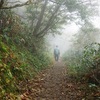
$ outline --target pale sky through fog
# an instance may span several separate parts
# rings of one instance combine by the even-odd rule
[[[56,35],[55,37],[53,36],[48,36],[48,39],[51,46],[51,50],[53,51],[53,50],[57,44],[60,50],[62,55],[68,48],[69,48],[71,44],[71,40],[74,34],[76,34],[79,29],[73,22],[72,24],[68,25],[67,24],[64,28],[64,30],[62,30],[62,35]]]

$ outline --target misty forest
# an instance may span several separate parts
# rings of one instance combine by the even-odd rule
[[[0,100],[100,100],[100,1],[98,0],[0,0]]]

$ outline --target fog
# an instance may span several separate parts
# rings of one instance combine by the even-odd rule
[[[65,28],[61,31],[62,34],[61,35],[57,35],[53,36],[54,35],[48,35],[47,40],[49,41],[50,47],[53,53],[53,50],[57,44],[58,48],[59,47],[61,55],[67,50],[70,48],[72,43],[71,40],[77,32],[78,32],[79,28],[75,23],[70,24],[63,27]]]
[[[61,54],[61,55],[67,50],[71,47],[73,36],[74,38],[74,35],[78,33],[79,29],[79,27],[74,23],[70,23],[72,24],[69,24],[65,26],[62,26],[65,28],[61,30],[62,35],[61,33],[61,35],[56,35],[54,36],[49,34],[46,38],[50,45],[49,46],[51,47],[49,47],[52,52],[53,52],[53,50],[57,44],[60,50]],[[96,16],[91,18],[91,22],[93,23],[95,27],[100,29],[100,23],[99,25],[100,21],[100,12],[98,17]],[[19,11],[19,8],[15,9],[16,13],[20,14],[21,15],[25,15],[24,10],[25,12],[25,8],[23,7],[21,7]],[[18,1],[24,2],[28,1],[26,0],[20,0]],[[99,36],[97,39],[98,43],[100,41],[99,37],[100,38]],[[99,0],[98,0],[99,6],[100,4]],[[99,13],[100,11],[100,6],[99,8]],[[8,0],[11,1],[15,1],[13,0]]]
[[[62,34],[61,35],[57,35],[53,36],[54,35],[48,35],[47,39],[49,42],[51,51],[53,52],[54,49],[56,45],[59,47],[61,55],[62,56],[65,52],[66,51],[71,48],[73,43],[73,38],[75,37],[75,33],[76,35],[80,29],[81,28],[74,23],[71,24],[67,24],[69,25],[64,26],[64,28],[61,32]],[[92,23],[96,29],[97,28],[100,29],[100,24],[99,26],[100,21],[100,17],[94,17],[94,19],[92,19]],[[94,33],[95,38],[96,36],[96,41],[94,41],[100,43],[100,33]]]

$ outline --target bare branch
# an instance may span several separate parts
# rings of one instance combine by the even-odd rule
[[[17,4],[13,6],[9,6],[3,7],[5,6],[0,6],[0,9],[10,9],[20,7],[27,5],[31,4],[30,3],[29,0],[26,2],[21,4]],[[1,1],[0,3],[1,5]]]
[[[38,38],[38,35],[42,35],[41,34],[46,32],[44,31],[47,31],[54,20],[55,16],[59,10],[62,4],[56,6],[54,11],[48,21],[47,24],[43,30],[40,31],[42,32],[40,32],[36,35]]]
[[[14,3],[12,4],[17,3],[23,3],[20,1],[16,1],[12,2],[6,2],[9,3]]]

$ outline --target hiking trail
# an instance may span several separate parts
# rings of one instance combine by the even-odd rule
[[[55,64],[51,67],[45,70],[44,70],[37,75],[34,79],[28,82],[28,87],[27,85],[28,89],[28,94],[26,91],[26,95],[24,92],[24,95],[28,98],[24,100],[82,100],[82,94],[79,88],[77,83],[75,81],[73,82],[69,77],[67,73],[67,69],[65,65],[61,62],[63,61],[58,61],[60,62],[55,62]]]

